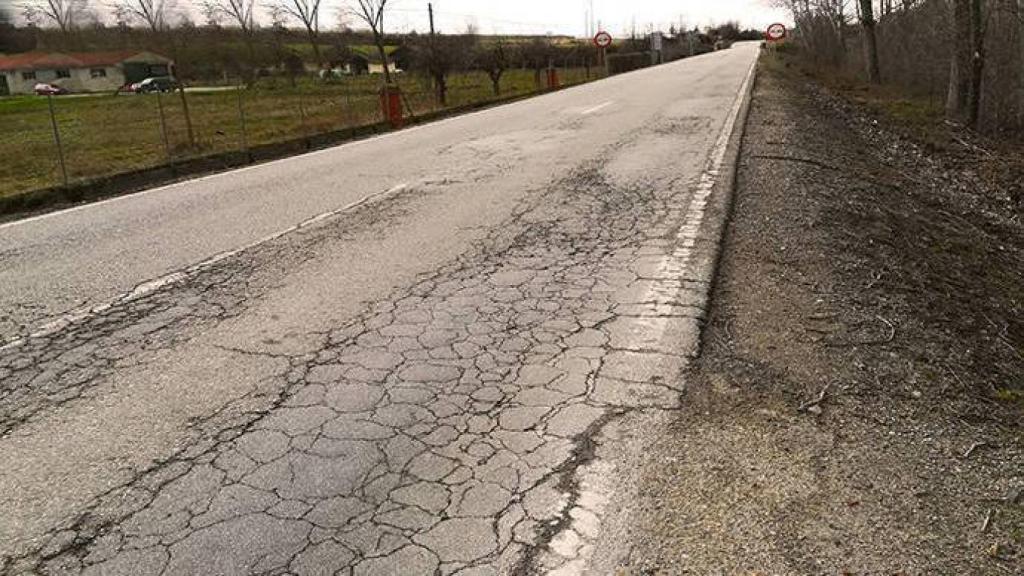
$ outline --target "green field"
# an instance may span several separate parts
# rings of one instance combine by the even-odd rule
[[[246,137],[249,147],[298,138],[381,121],[378,97],[379,77],[361,76],[325,83],[306,78],[295,88],[283,78],[263,79],[251,89],[187,93],[196,144],[189,147],[181,100],[178,94],[65,96],[52,99],[71,182],[166,164],[170,161],[242,149],[239,96],[246,120]],[[4,138],[0,140],[0,198],[60,185],[62,179],[46,97],[27,96],[0,99],[0,123],[4,128]],[[471,72],[451,76],[448,107],[485,102],[495,99],[489,81],[484,73]],[[413,114],[422,114],[439,110],[429,80],[404,74],[398,78]],[[502,82],[502,96],[525,95],[536,92],[533,72],[526,70],[508,70]],[[563,86],[587,81],[583,69],[560,70]],[[164,141],[158,106],[163,105],[170,155]]]

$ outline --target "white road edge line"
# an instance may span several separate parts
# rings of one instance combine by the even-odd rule
[[[539,100],[592,86],[610,78],[606,78],[573,86],[554,92],[526,97],[520,100],[499,104],[480,110],[460,114],[357,140],[345,142],[304,153],[196,177],[144,190],[26,218],[0,224],[0,230],[93,208],[143,197],[159,192],[213,179],[229,177],[248,171],[265,168],[280,163],[293,161],[297,158],[306,158],[335,152],[339,150],[363,146],[385,140],[410,134],[424,129],[439,126],[534,103]]]
[[[757,66],[757,58],[748,71],[716,142],[709,155],[705,169],[700,175],[697,187],[684,214],[683,221],[676,236],[677,244],[672,253],[664,256],[659,267],[660,271],[659,278],[670,278],[673,271],[685,272],[692,264],[693,252],[704,218],[708,201],[721,173],[727,151]],[[653,284],[646,300],[654,301],[658,294],[676,294],[681,290],[679,280],[662,280]],[[648,324],[652,331],[645,340],[661,344],[670,318],[650,318]]]
[[[581,115],[589,115],[599,111],[613,104],[615,101],[608,101],[593,107],[585,110],[581,112]]]
[[[105,312],[118,305],[128,303],[144,297],[172,284],[179,283],[200,272],[241,253],[277,239],[299,230],[304,229],[346,212],[363,206],[375,200],[389,196],[408,189],[408,183],[402,183],[384,191],[374,193],[338,209],[316,215],[297,224],[235,249],[219,253],[199,263],[152,280],[141,283],[131,290],[118,295],[104,303],[85,307],[67,313],[39,327],[29,335],[20,337],[0,346],[0,353],[16,347],[29,340],[53,335],[73,324]]]
[[[665,254],[660,264],[660,278],[670,278],[673,271],[684,272],[692,262],[692,252],[704,218],[708,199],[720,174],[739,116],[747,97],[757,63],[756,58],[744,80],[735,101],[713,148],[685,213],[679,210],[674,211],[676,218],[683,217],[683,222],[676,237],[679,242],[673,253]],[[567,513],[573,520],[570,525],[554,536],[553,542],[561,535],[570,531],[580,534],[590,534],[595,529],[588,518],[597,516],[598,532],[604,529],[607,504],[614,493],[614,482],[609,483],[607,479],[614,476],[614,465],[598,458],[577,472],[580,486],[586,487],[579,496],[578,502],[589,501],[589,509],[580,505]],[[659,349],[663,343],[669,319],[657,317],[641,317],[636,320],[641,323],[640,339],[646,342],[657,342]],[[558,572],[567,576],[579,576],[587,571],[593,556],[592,545],[590,553],[577,552],[576,556],[560,566]],[[664,280],[655,282],[645,299],[649,301],[656,301],[658,294],[678,294],[681,290],[679,280]]]

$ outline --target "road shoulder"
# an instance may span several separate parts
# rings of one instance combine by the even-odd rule
[[[1002,209],[1005,200],[966,170],[894,133],[854,108],[798,77],[770,71],[759,78],[741,155],[735,204],[700,357],[688,375],[682,409],[666,432],[652,439],[641,471],[631,526],[631,554],[623,569],[639,574],[1021,573],[1024,518],[1020,496],[1024,466],[1021,452],[1020,311],[1024,245],[1019,219]]]

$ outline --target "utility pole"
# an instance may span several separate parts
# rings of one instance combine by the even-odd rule
[[[444,78],[436,73],[436,67],[439,66],[436,45],[436,36],[433,7],[432,3],[428,3],[428,8],[430,31],[430,40],[429,44],[430,50],[430,63],[429,70],[434,86],[438,93],[437,98],[442,107],[445,105],[445,93]]]
[[[434,15],[432,3],[428,3],[429,22],[430,26],[431,43],[433,46],[433,41],[435,36],[435,32]]]

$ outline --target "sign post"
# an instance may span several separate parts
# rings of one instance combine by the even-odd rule
[[[612,36],[607,31],[599,31],[592,40],[594,44],[598,49],[598,65],[607,67],[606,57],[606,49],[611,46],[613,42]],[[607,68],[606,69],[606,76],[607,74]]]
[[[767,47],[774,57],[776,56],[777,45],[785,40],[788,34],[788,31],[785,25],[780,23],[775,23],[768,27],[765,34],[766,42]]]
[[[769,26],[766,32],[766,39],[770,42],[778,42],[784,40],[787,36],[788,32],[786,26],[780,23],[776,23]]]

